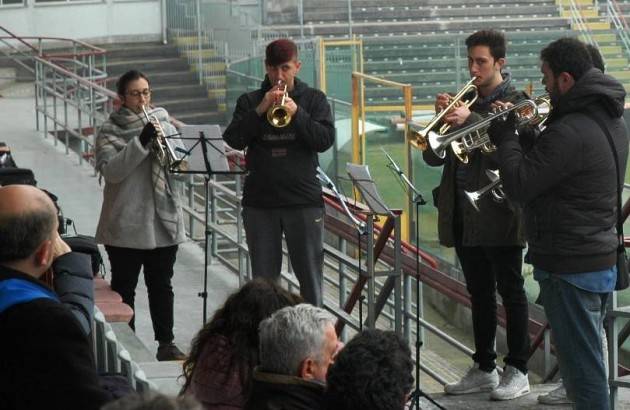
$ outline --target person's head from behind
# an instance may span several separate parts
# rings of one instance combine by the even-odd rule
[[[0,264],[20,271],[35,277],[39,277],[51,266],[55,253],[55,242],[58,237],[58,221],[56,209],[52,201],[47,194],[35,187],[27,185],[8,185],[0,188]]]
[[[130,70],[123,74],[118,80],[116,84],[117,92],[123,106],[131,110],[136,113],[142,113],[142,106],[149,106],[151,102],[151,92],[149,80],[147,76],[141,72],[136,70]]]
[[[178,397],[170,397],[161,393],[149,392],[141,395],[131,394],[105,405],[100,410],[203,410],[202,405],[193,397],[189,395]]]
[[[259,335],[260,339],[260,368],[264,372],[298,377],[303,379],[324,382],[328,368],[333,361],[340,344],[334,328],[335,318],[332,314],[320,308],[307,304],[301,304],[296,306],[283,308],[261,322]]]
[[[506,58],[506,41],[504,35],[500,32],[493,30],[482,30],[474,33],[465,39],[468,55],[468,65],[470,77],[478,77],[473,84],[480,88],[487,87],[502,81],[501,71],[505,64]]]
[[[605,72],[605,64],[602,56],[599,50],[595,45],[591,44],[586,44],[586,47],[591,57],[592,62],[594,67],[598,69],[603,72]]]
[[[241,383],[245,386],[249,383],[250,373],[258,361],[258,346],[259,342],[258,329],[261,321],[270,316],[274,312],[286,306],[292,306],[303,302],[301,296],[292,293],[282,288],[278,284],[261,278],[257,278],[247,283],[228,297],[225,303],[216,312],[210,321],[201,329],[192,342],[190,355],[183,365],[185,381],[184,390],[191,384],[194,369],[208,341],[214,336],[220,335],[229,340],[233,353],[231,365],[237,366],[241,376]]]
[[[270,82],[274,87],[280,81],[287,86],[287,90],[292,90],[294,86],[294,81],[301,67],[301,63],[298,59],[298,50],[296,44],[292,41],[288,39],[278,39],[268,44],[266,48],[265,57],[265,69]]]
[[[554,41],[544,48],[540,53],[541,65],[541,71],[543,75],[542,81],[546,90],[550,95],[552,101],[552,105],[555,105],[560,97],[566,93],[579,81],[586,72],[593,68],[593,64],[591,56],[585,44],[576,38],[566,37]]]
[[[377,330],[367,330],[358,334],[340,351],[328,372],[326,398],[328,410],[402,410],[413,385],[412,371],[413,367],[410,350],[405,341],[393,332]]]

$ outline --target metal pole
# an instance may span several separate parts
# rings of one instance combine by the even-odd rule
[[[353,34],[352,27],[352,0],[347,0],[348,20],[348,34],[350,38],[351,38]]]
[[[168,43],[167,32],[167,17],[166,0],[161,0],[161,13],[162,35],[162,43],[166,45]]]
[[[300,37],[304,39],[304,15],[303,0],[299,0],[298,5],[298,16],[300,28]]]
[[[372,214],[367,214],[367,230],[368,234],[366,235],[367,239],[366,248],[366,272],[368,279],[368,309],[366,326],[370,329],[375,329],[375,324],[376,320],[375,315],[375,304],[376,300],[375,296],[376,286],[375,276],[374,247],[374,234],[373,236],[374,223]]]
[[[203,80],[202,53],[202,49],[201,30],[202,32],[201,23],[201,11],[200,0],[196,0],[196,4],[197,26],[197,34],[198,56],[198,75],[199,85],[203,84]]]

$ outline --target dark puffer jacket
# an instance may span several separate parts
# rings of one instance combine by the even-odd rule
[[[590,113],[602,119],[612,136],[619,159],[621,182],[624,178],[628,151],[628,130],[622,117],[624,108],[625,90],[618,81],[596,69],[591,69],[567,92],[552,103],[554,107],[546,129],[538,138],[532,150],[525,155],[516,135],[506,137],[499,149],[501,174],[506,192],[511,198],[525,205],[525,227],[529,244],[528,261],[537,267],[553,273],[576,273],[607,269],[616,264],[616,247],[617,193],[615,164],[607,138],[596,122],[584,113]]]
[[[324,397],[325,385],[319,382],[302,379],[297,377],[277,374],[267,373],[255,369],[253,377],[253,389],[251,395],[247,400],[245,405],[244,410],[325,410]]]
[[[316,176],[316,168],[318,164],[318,153],[323,152],[333,145],[335,130],[330,107],[323,92],[310,87],[305,83],[296,78],[294,88],[289,95],[299,107],[289,125],[283,128],[274,128],[267,122],[266,115],[259,116],[255,109],[272,86],[267,77],[259,90],[239,96],[232,121],[223,134],[224,140],[232,147],[239,150],[247,148],[246,154],[247,172],[243,195],[243,205],[264,208],[271,208],[292,206],[303,207],[322,207],[323,203],[321,185]]]
[[[458,168],[462,166],[449,147],[446,151],[446,159],[440,159],[429,149],[423,152],[423,158],[429,166],[444,166],[440,184],[434,196],[438,210],[438,231],[440,244],[449,247],[455,246],[456,238],[465,246],[524,246],[524,235],[522,231],[522,221],[521,210],[508,202],[497,203],[489,196],[484,197],[479,205],[481,212],[477,211],[457,190],[476,191],[491,182],[486,175],[486,169],[498,169],[497,153],[486,154],[476,150],[469,155],[469,162],[466,168],[463,186],[458,186],[457,181]],[[471,114],[462,127],[467,126],[483,119],[492,109],[491,104],[496,101],[516,102],[528,97],[522,92],[516,91],[510,84],[510,75],[505,72],[503,83],[490,95],[485,98],[479,98],[471,107]],[[463,222],[461,239],[455,237],[456,212]]]

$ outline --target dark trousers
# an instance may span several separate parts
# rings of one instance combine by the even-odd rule
[[[309,208],[261,208],[243,207],[243,214],[244,224],[252,268],[252,276],[257,277],[265,277],[277,281],[281,273],[282,261],[282,235],[284,231],[290,260],[295,274],[300,284],[300,292],[306,302],[318,306],[322,306],[323,264],[323,251],[324,209],[319,207]]]
[[[134,309],[135,292],[141,267],[144,267],[144,278],[148,293],[149,308],[156,341],[167,343],[174,341],[173,329],[174,321],[174,295],[171,283],[178,245],[147,250],[109,246],[105,246],[110,261],[112,278],[111,283],[112,289],[120,294],[125,303]],[[128,325],[135,330],[135,314]]]
[[[497,355],[494,348],[497,323],[497,303],[496,290],[501,295],[506,314],[506,326],[508,353],[504,362],[527,374],[527,363],[529,354],[530,342],[528,331],[528,303],[524,287],[524,280],[521,273],[522,263],[522,248],[517,246],[489,247],[469,247],[458,245],[456,250],[466,281],[467,289],[471,296],[471,304],[475,349],[473,360],[485,371],[491,371],[496,366],[495,362]]]

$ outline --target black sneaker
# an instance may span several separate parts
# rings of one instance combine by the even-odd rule
[[[188,357],[174,344],[170,343],[168,344],[160,345],[157,350],[156,359],[159,361],[171,361],[184,360]]]

